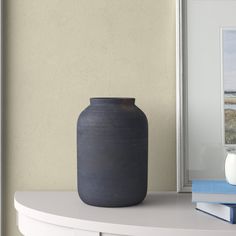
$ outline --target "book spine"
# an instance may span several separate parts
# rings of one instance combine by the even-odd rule
[[[232,224],[236,224],[236,216],[235,218],[236,214],[236,208],[230,207],[230,223]]]

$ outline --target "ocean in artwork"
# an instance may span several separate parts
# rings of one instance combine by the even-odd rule
[[[223,30],[222,40],[223,44],[223,74],[224,94],[224,118],[225,144],[232,145],[236,144],[236,27],[234,30],[230,29],[231,30]]]

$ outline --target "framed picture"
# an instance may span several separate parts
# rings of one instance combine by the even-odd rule
[[[236,148],[236,12],[236,0],[177,0],[176,48],[177,78],[176,82],[177,120],[177,187],[178,191],[191,191],[191,179],[224,179],[224,165],[226,154],[228,148],[232,149]]]

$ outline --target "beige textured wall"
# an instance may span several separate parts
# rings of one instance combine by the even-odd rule
[[[5,235],[10,236],[20,235],[15,225],[15,212],[13,206],[13,195],[16,190],[67,190],[76,189],[76,121],[81,110],[87,106],[89,97],[96,96],[131,96],[137,98],[136,103],[147,115],[149,122],[149,190],[175,190],[176,175],[175,154],[175,0],[40,0],[7,0],[6,5],[6,38],[7,42],[6,69],[6,150],[5,173]]]

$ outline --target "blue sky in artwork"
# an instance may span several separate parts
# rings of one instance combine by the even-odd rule
[[[224,67],[224,90],[227,91],[236,91],[236,29],[234,30],[224,30],[223,33],[223,53]]]

